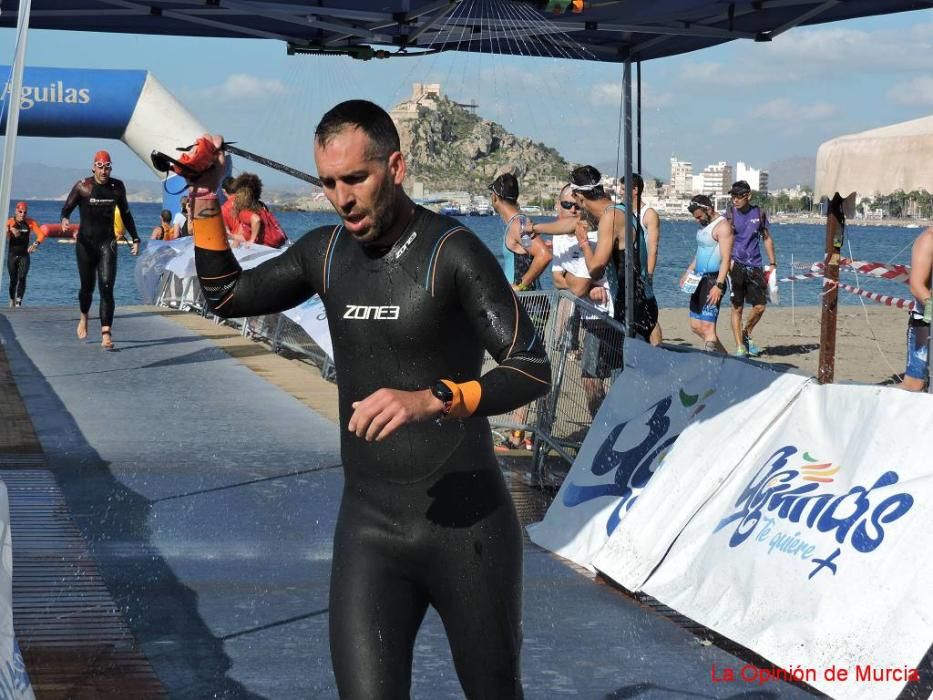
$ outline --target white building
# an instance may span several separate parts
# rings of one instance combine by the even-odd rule
[[[767,170],[762,170],[753,168],[740,161],[736,164],[735,180],[745,180],[753,190],[765,196],[768,194],[768,188],[769,174]]]
[[[693,167],[691,162],[678,160],[676,157],[672,156],[670,160],[671,168],[670,187],[672,196],[690,197],[694,192],[692,177],[692,173]]]

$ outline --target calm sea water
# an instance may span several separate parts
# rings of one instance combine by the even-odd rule
[[[25,303],[32,306],[76,304],[78,283],[73,243],[50,239],[32,257]],[[677,288],[680,275],[694,254],[696,226],[690,222],[663,222],[659,264],[655,274],[655,288],[661,307],[685,307],[689,298]],[[911,243],[920,230],[892,227],[850,226],[847,230],[847,244],[843,252],[859,260],[909,264]],[[773,230],[780,275],[785,276],[791,272],[791,262],[811,263],[823,259],[824,225],[775,224]],[[126,246],[120,246],[116,292],[117,304],[137,304],[141,301],[134,282],[133,268],[135,261]],[[293,241],[314,227],[336,223],[336,215],[320,213],[282,212],[276,215]],[[498,257],[501,253],[502,221],[497,217],[463,217],[463,222],[477,233]],[[797,305],[815,305],[819,303],[819,281],[781,285],[782,305],[790,305],[793,297]],[[135,203],[131,207],[141,238],[147,240],[152,229],[158,222],[162,205]],[[62,201],[31,201],[29,215],[41,223],[58,223]],[[864,281],[864,288],[880,293],[901,297],[909,296],[907,285],[872,279]],[[842,293],[839,300],[846,305],[859,303],[854,295]],[[856,285],[854,274],[846,273],[842,279],[850,284]]]

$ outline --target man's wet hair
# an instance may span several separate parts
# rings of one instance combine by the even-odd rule
[[[379,160],[386,158],[392,153],[401,149],[399,134],[389,114],[376,104],[365,100],[348,100],[335,106],[324,115],[315,130],[315,142],[324,148],[340,133],[347,128],[356,128],[362,131],[368,136],[370,143],[367,155],[370,159]]]
[[[162,209],[160,215],[161,221],[169,224],[172,220],[172,212],[168,209]]]
[[[644,181],[642,177],[637,173],[633,173],[632,177],[632,181],[634,185],[634,190],[640,197],[644,189]],[[624,175],[621,179],[623,185],[625,181]]]
[[[235,190],[234,186],[235,178],[231,176],[227,176],[222,180],[221,184],[221,188],[225,193],[229,195],[233,194]]]
[[[688,210],[691,214],[698,209],[703,209],[707,211],[712,212],[714,209],[712,200],[706,195],[702,194],[693,196],[688,205]]]
[[[585,165],[574,169],[570,174],[570,183],[575,193],[581,194],[585,199],[592,200],[606,199],[608,196],[600,183],[602,179],[601,173],[594,167],[590,165]]]

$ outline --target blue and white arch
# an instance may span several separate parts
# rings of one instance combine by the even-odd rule
[[[95,137],[121,140],[155,173],[148,154],[154,149],[176,156],[178,146],[191,144],[207,130],[149,71],[42,67],[25,67],[20,91],[18,134],[22,136],[69,137]],[[173,174],[164,187],[163,207],[178,212],[180,194],[184,187],[184,180]],[[5,113],[11,86],[7,83],[3,92],[3,109]],[[0,75],[10,75],[10,66],[1,66]],[[0,133],[4,132],[6,119],[0,120]]]

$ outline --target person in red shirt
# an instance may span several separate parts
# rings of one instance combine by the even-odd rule
[[[9,286],[10,307],[20,307],[25,294],[26,280],[30,266],[30,253],[34,252],[44,239],[45,235],[37,222],[27,216],[28,208],[26,202],[17,202],[14,216],[8,219],[6,226],[7,236],[9,242],[7,263],[10,281]],[[31,230],[36,236],[35,242],[29,244],[29,234]]]

